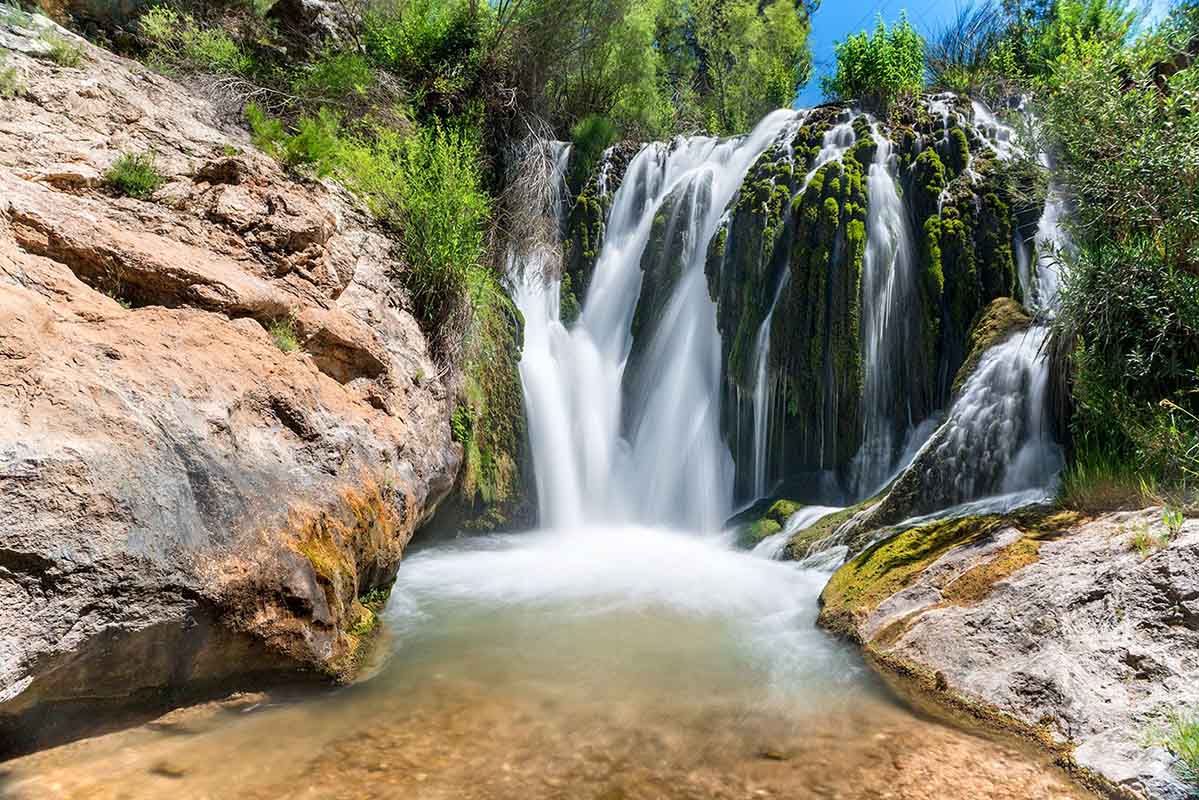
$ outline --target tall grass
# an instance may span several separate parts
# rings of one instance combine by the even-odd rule
[[[1134,462],[1120,457],[1111,452],[1096,448],[1078,451],[1063,474],[1059,490],[1059,501],[1064,507],[1085,512],[1096,512],[1139,509],[1151,504],[1157,496],[1157,487],[1151,474],[1146,474]]]

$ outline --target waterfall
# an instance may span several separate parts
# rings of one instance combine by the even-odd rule
[[[883,486],[897,467],[904,432],[913,426],[909,400],[916,387],[912,378],[922,360],[919,303],[911,226],[895,180],[891,141],[881,135],[876,122],[871,129],[878,149],[868,175],[868,204],[865,253],[862,274],[862,351],[864,382],[862,417],[862,444],[853,464],[854,489],[857,495],[865,498]]]
[[[1061,450],[1053,437],[1048,410],[1048,370],[1042,350],[1048,329],[1036,325],[1025,332],[1018,333],[986,352],[965,385],[945,424],[931,443],[934,467],[941,475],[941,488],[948,502],[971,501],[987,495],[1007,495],[1033,489],[1049,490],[1064,463]]]
[[[715,306],[708,293],[703,267],[709,243],[751,165],[781,134],[797,126],[798,114],[780,110],[766,117],[749,136],[726,140],[703,137],[681,138],[670,144],[649,144],[634,157],[613,197],[600,252],[579,320],[568,330],[558,319],[559,279],[544,269],[512,269],[515,300],[525,319],[525,346],[520,368],[526,398],[541,520],[545,527],[576,527],[585,523],[646,524],[713,530],[723,524],[732,507],[733,461],[721,435],[719,417],[721,353]],[[636,386],[625,386],[625,373],[633,342],[630,328],[642,287],[641,260],[657,213],[668,199],[690,196],[685,215],[674,223],[685,226],[678,279],[666,305],[647,332],[641,374]]]
[[[580,315],[569,327],[560,321],[560,243],[519,247],[509,267],[514,299],[525,320],[525,346],[520,366],[542,528],[634,525],[715,531],[731,514],[734,501],[766,497],[785,474],[784,442],[803,440],[805,470],[828,470],[842,485],[810,487],[812,499],[837,502],[874,495],[911,464],[938,478],[948,502],[1051,485],[1062,459],[1043,412],[1049,372],[1041,353],[1042,326],[1001,343],[983,356],[951,406],[934,414],[932,376],[941,356],[931,351],[912,205],[904,197],[911,152],[892,143],[879,122],[868,119],[874,154],[858,190],[857,223],[864,228],[859,284],[840,284],[849,255],[834,256],[824,276],[790,262],[734,261],[714,238],[723,226],[758,242],[752,208],[735,203],[752,167],[756,193],[785,175],[791,202],[803,196],[818,172],[853,148],[863,121],[851,110],[828,122],[822,140],[806,143],[803,179],[794,180],[800,128],[811,112],[778,111],[745,136],[726,140],[699,136],[643,146],[625,166],[608,164],[600,172],[608,210]],[[1027,303],[1043,320],[1056,303],[1055,249],[1062,246],[1060,193],[1051,192],[1033,251],[1019,265]],[[972,136],[1005,160],[1022,151],[1013,130],[976,102],[972,117],[941,97],[929,107],[947,125],[974,125]],[[858,298],[852,317],[851,366],[833,366],[834,327],[847,321],[829,318],[834,289]],[[722,317],[725,299],[748,285],[755,292],[727,300],[736,315],[747,301],[767,304],[748,332]],[[823,389],[795,398],[795,359],[806,359]],[[823,440],[834,435],[857,450],[838,450],[832,462]],[[560,186],[566,166],[565,149],[558,149],[551,181]],[[747,369],[729,386],[730,351]],[[784,227],[770,243],[790,248],[791,233]],[[774,336],[791,337],[774,360]],[[800,289],[818,293],[800,303],[792,295]],[[559,222],[563,210],[553,203],[545,212]],[[781,536],[761,551],[780,549]],[[785,384],[778,363],[789,365]]]
[[[753,467],[752,496],[756,499],[766,496],[770,492],[768,469],[771,441],[769,434],[778,402],[776,381],[771,379],[769,365],[771,330],[777,305],[790,279],[790,269],[785,269],[774,292],[770,307],[755,336],[754,345],[755,362],[754,366],[752,463]],[[802,197],[816,174],[829,163],[840,160],[856,140],[852,113],[847,113],[845,119],[828,130],[823,136],[822,147],[794,196]]]

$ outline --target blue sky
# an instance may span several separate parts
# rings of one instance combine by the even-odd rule
[[[865,29],[873,29],[876,16],[881,13],[888,24],[897,19],[901,11],[906,10],[913,25],[923,34],[938,30],[947,21],[953,18],[964,0],[848,0],[824,0],[813,18],[811,41],[815,66],[815,78],[799,95],[799,106],[805,107],[817,104],[823,100],[819,77],[831,69],[834,63],[833,46],[835,41],[843,40],[847,35]],[[1161,16],[1170,0],[1148,0],[1152,5],[1152,16]]]

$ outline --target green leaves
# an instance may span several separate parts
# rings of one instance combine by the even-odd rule
[[[824,93],[835,99],[860,101],[863,105],[885,113],[898,99],[919,93],[923,87],[925,74],[924,41],[907,20],[906,15],[901,15],[899,22],[889,30],[880,16],[874,34],[861,33],[853,35],[835,45],[837,69],[834,75],[823,80]]]

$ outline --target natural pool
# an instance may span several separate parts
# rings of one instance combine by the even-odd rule
[[[389,604],[379,663],[368,679],[340,690],[285,699],[263,696],[179,711],[150,724],[66,745],[1,765],[0,794],[13,800],[153,798],[603,798],[1074,798],[1083,796],[1043,759],[1018,745],[988,740],[914,714],[895,701],[852,652],[814,628],[816,600],[827,574],[734,551],[721,536],[621,527],[528,533],[439,544],[415,553],[404,564]]]

